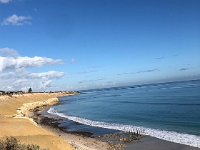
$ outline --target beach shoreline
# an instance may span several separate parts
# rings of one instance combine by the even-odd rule
[[[69,150],[76,149],[85,150],[100,149],[104,150],[111,149],[110,145],[108,143],[97,140],[89,137],[85,135],[66,133],[60,131],[55,128],[52,128],[36,123],[33,118],[36,109],[43,109],[59,103],[59,97],[68,96],[73,96],[79,93],[68,94],[64,93],[55,93],[51,94],[47,93],[43,94],[39,93],[35,94],[27,94],[7,96],[0,96],[0,126],[4,125],[7,130],[3,132],[3,128],[0,128],[0,139],[9,136],[15,137],[25,144],[34,144],[38,145],[42,148],[47,148],[50,150]],[[20,106],[15,105],[15,108],[10,107],[14,105],[8,105],[8,109],[12,108],[12,111],[4,111],[5,106],[12,101],[19,102],[19,99],[23,97],[22,101]],[[44,95],[44,98],[40,99],[37,98]],[[19,132],[21,128],[24,132]],[[30,129],[34,132],[30,132],[29,130]],[[52,143],[54,144],[49,144],[49,142]],[[8,128],[9,126],[10,124],[10,128]],[[41,140],[40,142],[40,138],[42,138]],[[31,100],[30,98],[31,95]],[[49,136],[54,136],[52,137]]]
[[[163,145],[166,148],[168,144],[168,149],[174,149],[195,150],[199,150],[199,148],[193,147],[187,145],[171,142],[146,135],[140,135],[139,138],[134,139],[134,140],[130,138],[130,135],[132,135],[132,133],[127,133],[119,131],[99,136],[92,136],[95,134],[86,131],[78,132],[71,130],[74,132],[68,131],[68,126],[62,127],[58,126],[61,124],[55,119],[55,115],[53,118],[51,114],[47,113],[50,107],[48,107],[48,108],[40,110],[36,110],[35,112],[36,116],[36,122],[54,131],[65,139],[66,139],[70,141],[70,139],[65,137],[70,134],[74,137],[76,137],[74,141],[76,141],[80,140],[80,136],[82,141],[84,141],[88,144],[88,139],[92,141],[89,142],[92,146],[92,143],[96,143],[100,142],[102,144],[101,142],[106,142],[106,145],[100,147],[100,148],[96,147],[96,149],[120,149],[131,150],[138,149],[138,145],[139,145],[141,150],[144,149],[144,150],[151,149],[163,149]],[[73,121],[71,121],[67,119],[68,121],[66,122],[70,122],[69,124],[72,124],[71,122],[73,122],[73,126],[78,126],[76,125],[80,124]],[[71,142],[70,143],[73,145],[77,148],[79,144]],[[124,142],[121,141],[123,135],[126,137]],[[38,122],[37,118],[40,118],[40,121]],[[104,130],[108,130],[106,129],[100,128],[100,129]],[[44,114],[48,114],[49,115],[44,115]],[[89,126],[92,128],[94,127]]]
[[[100,136],[92,137],[90,133],[78,132],[69,132],[63,131],[58,128],[58,123],[56,127],[51,123],[56,120],[51,120],[51,118],[46,118],[40,113],[48,110],[46,109],[51,107],[51,106],[59,104],[59,97],[75,95],[77,93],[71,94],[58,93],[50,94],[37,94],[13,95],[12,97],[4,96],[0,96],[0,138],[7,136],[13,136],[19,139],[22,143],[35,144],[39,145],[43,148],[63,150],[79,149],[90,150],[94,149],[99,150],[99,149],[104,150],[118,149],[119,150],[125,149],[126,150],[134,150],[138,149],[145,150],[153,150],[151,149],[163,150],[163,148],[171,150],[175,149],[190,150],[199,150],[198,148],[192,147],[185,145],[174,143],[148,136],[143,136],[138,139],[136,139],[129,141],[129,136],[132,134],[119,133],[107,134]],[[38,120],[44,117],[41,119],[46,119],[43,124]],[[125,136],[126,138],[122,138],[119,136]],[[8,106],[6,111],[5,106]]]
[[[2,139],[6,137],[12,136],[18,139],[21,143],[26,144],[34,144],[46,149],[53,150],[72,150],[74,149],[68,142],[63,140],[63,139],[52,132],[38,125],[30,118],[29,119],[30,110],[35,108],[35,107],[47,105],[52,105],[58,102],[58,98],[56,97],[69,96],[76,94],[74,93],[58,92],[60,93],[45,93],[17,94],[0,96],[0,138]]]
[[[31,109],[31,113],[32,115],[28,117],[32,120],[32,121],[43,128],[45,128],[58,136],[62,138],[74,147],[75,149],[80,150],[120,150],[124,149],[123,145],[121,144],[112,144],[112,143],[108,141],[104,141],[92,136],[92,133],[88,132],[78,132],[68,131],[63,128],[59,127],[59,124],[55,118],[51,118],[49,114],[48,117],[43,114],[47,112],[47,111],[52,105],[44,105],[44,108],[42,104],[40,107],[36,107],[33,109]],[[58,100],[57,102],[53,104],[53,105],[57,105],[59,102]]]

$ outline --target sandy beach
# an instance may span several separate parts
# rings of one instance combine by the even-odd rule
[[[21,141],[21,143],[28,144],[34,144],[38,145],[42,148],[45,148],[51,150],[66,150],[81,149],[85,150],[100,149],[109,149],[109,145],[107,143],[96,140],[92,138],[88,138],[76,135],[70,134],[65,134],[63,137],[63,134],[57,130],[51,129],[47,127],[41,126],[34,122],[31,118],[32,114],[32,110],[38,107],[50,106],[58,103],[59,101],[57,97],[70,96],[74,94],[58,93],[50,93],[52,94],[44,93],[36,93],[34,94],[28,94],[8,96],[0,96],[0,138],[4,138],[8,136],[12,136],[15,137]]]
[[[22,143],[29,144],[36,144],[40,146],[42,148],[47,148],[50,150],[56,150],[54,149],[61,150],[71,150],[74,148],[73,147],[61,138],[53,133],[37,125],[30,119],[26,115],[28,111],[27,110],[37,106],[35,105],[41,106],[44,104],[55,104],[57,100],[57,97],[63,96],[67,96],[69,94],[57,93],[51,94],[47,94],[43,93],[45,94],[28,94],[8,96],[0,96],[0,138],[4,138],[6,136],[11,136],[15,137],[21,141]],[[24,115],[21,113],[25,113]],[[52,99],[49,101],[47,100]],[[25,107],[28,106],[30,107]]]
[[[34,144],[38,145],[42,148],[46,148],[50,150],[71,150],[75,149],[80,150],[98,150],[123,149],[132,150],[141,149],[150,150],[154,149],[163,150],[173,150],[177,149],[184,150],[195,150],[199,149],[188,146],[174,143],[147,136],[141,137],[136,140],[132,140],[128,142],[122,142],[120,136],[124,133],[104,135],[100,138],[96,138],[79,134],[75,134],[64,132],[55,127],[39,124],[36,120],[32,119],[35,114],[35,110],[39,109],[40,110],[44,111],[44,108],[59,103],[59,99],[56,97],[69,96],[74,94],[60,93],[35,93],[33,94],[28,94],[8,96],[0,96],[0,138],[4,138],[7,136],[11,136],[15,137],[25,144]],[[49,121],[51,124],[51,120],[50,118],[47,122]],[[125,136],[129,137],[129,133]]]

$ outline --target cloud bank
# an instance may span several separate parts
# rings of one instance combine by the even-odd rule
[[[27,24],[31,24],[31,17],[29,16],[18,16],[15,14],[12,15],[5,19],[4,20],[2,23],[2,25],[6,25],[21,26]]]
[[[29,78],[30,77],[34,79],[41,79],[39,78],[45,79],[49,79],[60,78],[64,76],[64,73],[63,72],[49,71],[50,72],[37,73],[33,73],[29,74]]]
[[[34,56],[36,57],[15,57],[17,58],[13,57],[1,57],[0,55],[0,72],[8,70],[17,70],[15,71],[19,70],[32,67],[40,67],[46,65],[60,64],[63,62],[60,60],[55,60],[50,58],[42,57]]]
[[[62,60],[58,59],[54,59],[45,57],[37,57],[39,56],[32,57],[28,57],[20,56],[16,50],[8,48],[0,48],[0,86],[1,84],[0,90],[26,90],[30,87],[31,87],[35,90],[47,90],[53,86],[53,80],[61,78],[65,75],[64,72],[52,71],[42,72],[38,72],[36,73],[28,71],[32,68],[44,67],[48,65],[54,65],[63,64]]]

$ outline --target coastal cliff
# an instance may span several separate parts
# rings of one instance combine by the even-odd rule
[[[74,94],[60,93],[35,93],[33,94],[26,94],[7,96],[0,96],[0,138],[4,138],[6,136],[11,136],[15,137],[21,141],[22,143],[29,144],[34,144],[38,145],[42,148],[46,148],[50,150],[73,150],[74,148],[60,137],[52,132],[34,123],[32,119],[28,118],[29,111],[37,107],[39,107],[49,105],[53,105],[59,102],[58,97],[67,96],[73,95]]]

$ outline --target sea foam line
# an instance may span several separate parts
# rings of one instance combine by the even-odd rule
[[[136,132],[138,129],[142,134],[147,135],[161,139],[172,142],[176,143],[183,144],[191,146],[200,148],[200,136],[193,135],[187,134],[179,133],[172,131],[168,131],[156,129],[147,128],[136,126],[130,125],[126,125],[110,123],[95,121],[90,120],[78,117],[70,116],[65,115],[62,113],[57,112],[54,108],[50,108],[48,111],[48,113],[59,116],[65,118],[66,118],[75,122],[91,126],[104,128],[118,130],[126,132]]]

